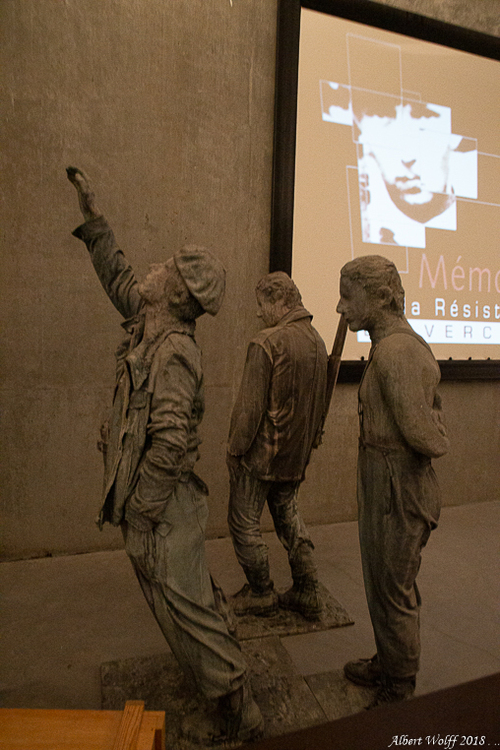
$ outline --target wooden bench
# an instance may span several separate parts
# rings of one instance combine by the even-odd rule
[[[144,701],[127,701],[123,712],[117,711],[38,709],[0,709],[0,750],[165,750],[165,711],[144,711]]]

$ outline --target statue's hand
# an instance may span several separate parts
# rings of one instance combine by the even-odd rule
[[[90,181],[86,174],[78,168],[70,166],[66,168],[67,176],[70,182],[75,186],[78,195],[80,208],[86,221],[89,221],[102,215],[95,202],[95,195],[91,186]]]
[[[86,174],[80,169],[75,167],[70,166],[66,168],[66,170],[68,179],[71,181],[80,192],[92,192],[90,186],[90,181]]]

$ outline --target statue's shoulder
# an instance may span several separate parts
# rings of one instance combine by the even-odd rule
[[[157,357],[161,362],[166,364],[172,357],[179,358],[183,360],[190,366],[196,369],[201,368],[201,360],[202,354],[200,348],[192,335],[179,331],[171,331],[164,339],[157,351]]]
[[[275,326],[269,328],[265,328],[260,331],[251,339],[250,344],[259,345],[265,348],[268,343],[275,337],[279,335],[278,328]]]
[[[403,329],[394,332],[380,341],[376,347],[372,359],[374,367],[381,373],[410,368],[416,368],[435,363],[435,359],[430,348],[423,338],[414,332]]]

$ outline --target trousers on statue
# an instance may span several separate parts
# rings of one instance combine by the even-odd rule
[[[168,501],[164,518],[151,532],[140,531],[124,521],[122,525],[126,549],[146,599],[171,649],[184,672],[207,698],[213,699],[237,690],[244,682],[246,668],[238,641],[229,634],[225,621],[216,608],[212,583],[205,556],[205,530],[208,513],[205,495],[192,480],[185,482],[179,482]]]
[[[403,448],[389,451],[360,443],[358,459],[358,492],[359,534],[365,590],[377,648],[378,659],[382,673],[393,678],[406,678],[414,676],[419,669],[420,647],[419,617],[421,601],[416,581],[421,562],[421,552],[438,522],[440,510],[440,497],[436,478],[429,458]]]
[[[238,467],[230,466],[230,494],[228,514],[228,523],[237,559],[244,571],[251,587],[257,591],[263,590],[272,585],[270,577],[267,546],[263,539],[260,527],[261,517],[266,501],[272,517],[277,535],[287,552],[293,578],[308,578],[316,580],[317,576],[316,567],[311,553],[314,547],[298,510],[297,498],[300,481],[283,482],[262,480],[251,474],[241,463]]]

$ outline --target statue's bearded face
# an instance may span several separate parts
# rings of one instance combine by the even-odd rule
[[[274,327],[288,311],[288,307],[284,304],[282,299],[278,299],[276,302],[272,302],[266,299],[264,295],[257,293],[257,302],[258,308],[257,315],[263,322],[266,327]]]

